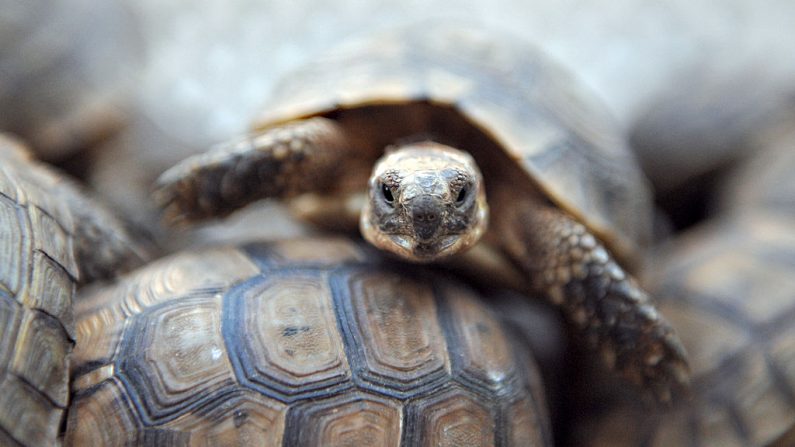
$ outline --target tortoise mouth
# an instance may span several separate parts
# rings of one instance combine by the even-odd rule
[[[369,219],[363,218],[361,222],[361,232],[365,239],[375,247],[393,254],[408,262],[427,263],[439,260],[455,254],[472,245],[472,238],[467,234],[456,234],[440,236],[430,241],[419,240],[412,235],[402,234],[389,234],[379,230],[369,222]]]
[[[395,249],[386,248],[390,251],[408,260],[416,262],[431,262],[454,254],[464,248],[463,240],[460,235],[449,235],[432,242],[418,241],[415,238],[402,235],[390,235],[388,237]]]
[[[371,201],[367,201],[360,216],[360,231],[364,238],[375,247],[393,254],[408,262],[427,263],[443,259],[470,248],[478,242],[488,226],[488,207],[483,196],[477,214],[477,219],[467,231],[450,234],[438,234],[429,240],[423,240],[408,232],[398,233],[388,233],[380,229],[371,209]]]

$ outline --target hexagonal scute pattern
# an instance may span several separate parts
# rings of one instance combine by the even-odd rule
[[[306,401],[291,408],[288,418],[288,425],[294,427],[303,427],[303,429],[290,431],[284,441],[284,445],[341,446],[382,446],[399,445],[401,434],[401,413],[402,405],[398,402],[380,398],[362,393],[353,392],[339,395],[320,401]]]
[[[409,407],[407,425],[410,429],[407,434],[409,439],[409,445],[452,447],[464,446],[473,447],[494,447],[497,443],[498,429],[493,404],[489,400],[456,387],[450,390],[420,400]]]
[[[149,424],[158,424],[170,421],[189,408],[198,408],[214,394],[223,395],[230,392],[234,382],[221,331],[220,298],[191,298],[170,304],[147,309],[131,320],[131,324],[126,333],[129,341],[121,345],[120,360],[118,366],[119,378],[128,390],[132,401],[138,406],[141,417]]]
[[[290,401],[297,397],[307,397],[326,394],[346,382],[350,374],[341,338],[336,326],[330,287],[324,275],[307,272],[281,277],[275,276],[264,280],[257,278],[231,290],[227,295],[227,305],[226,334],[238,378],[244,383],[266,393],[278,393],[282,400]]]
[[[405,276],[386,271],[354,270],[334,278],[340,306],[342,321],[347,330],[349,345],[357,347],[357,355],[351,356],[361,387],[372,389],[391,396],[404,398],[420,391],[436,387],[447,381],[450,373],[450,360],[442,326],[437,314],[437,305],[433,288],[430,283],[418,281],[407,281]]]
[[[0,445],[56,446],[60,426],[68,400],[68,356],[72,349],[73,316],[71,307],[77,273],[72,244],[73,225],[66,205],[50,196],[52,185],[58,181],[55,175],[35,164],[22,146],[0,134]]]
[[[190,433],[190,444],[209,447],[223,445],[278,445],[283,435],[285,423],[285,405],[255,392],[245,391],[238,391],[221,398],[209,411],[187,413],[165,426],[176,433]]]
[[[172,256],[82,299],[77,304],[77,333],[96,344],[106,337],[113,343],[99,343],[99,347],[78,345],[76,351],[74,408],[67,425],[66,445],[123,445],[130,442],[146,445],[208,445],[228,443],[239,445],[377,446],[425,445],[550,445],[550,434],[541,391],[532,389],[525,365],[528,354],[513,342],[472,291],[450,279],[402,266],[381,264],[358,245],[344,239],[311,239],[205,250]],[[258,270],[225,282],[216,270],[217,287],[208,288],[199,280],[195,290],[183,283],[178,294],[158,282],[179,275],[179,264],[190,268],[191,277],[201,278],[201,261],[213,270],[219,259],[248,259],[244,264]],[[159,275],[158,269],[169,269],[170,275]]]

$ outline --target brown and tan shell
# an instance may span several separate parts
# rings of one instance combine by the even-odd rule
[[[720,68],[726,60],[700,62],[678,76],[648,102],[636,118],[631,130],[631,140],[642,166],[652,182],[656,193],[676,195],[698,181],[709,183],[710,177],[735,166],[767,145],[766,134],[782,124],[795,120],[792,97],[795,90],[791,69],[785,76],[765,64],[756,64],[728,71]]]
[[[342,46],[287,77],[275,90],[275,95],[254,126],[261,127],[316,115],[332,115],[338,111],[374,105],[425,103],[457,111],[462,127],[475,127],[490,137],[505,152],[488,157],[502,163],[516,163],[522,173],[520,180],[539,186],[551,200],[581,219],[623,259],[629,259],[650,240],[651,194],[633,156],[607,112],[593,102],[586,92],[580,91],[577,81],[531,46],[512,37],[466,24],[427,22]],[[429,131],[444,140],[458,135],[444,135],[445,130],[431,127]],[[485,183],[500,181],[486,174]],[[494,169],[504,172],[507,167]]]
[[[795,231],[795,218],[777,216],[760,211],[752,215],[735,216],[700,227],[679,239],[665,259],[658,290],[659,306],[680,335],[689,354],[692,376],[692,400],[667,413],[651,414],[644,412],[631,397],[623,396],[619,403],[594,419],[581,432],[573,445],[608,446],[792,446],[795,441]]]
[[[795,148],[795,115],[788,122],[780,124],[756,137],[754,147],[754,156],[732,174],[721,197],[723,209],[728,212],[740,213],[745,212],[753,213],[760,208],[774,213],[795,215]]]
[[[95,209],[96,205],[78,191],[70,181],[34,161],[22,145],[0,134],[0,445],[50,446],[56,444],[63,416],[69,402],[68,377],[68,357],[74,343],[74,328],[72,301],[78,279],[87,260],[108,261],[110,266],[132,266],[143,260],[130,252],[118,252],[99,243],[102,236],[113,234],[113,217],[107,212]],[[122,231],[109,245],[120,244],[117,248],[133,250],[133,244]],[[84,231],[92,231],[92,243],[88,244],[81,239]],[[86,222],[82,216],[102,217],[103,221]],[[80,252],[78,248],[91,246],[91,253]],[[92,270],[87,276],[100,271],[105,267]],[[113,259],[117,254],[123,259],[117,262]],[[83,207],[78,214],[74,207]]]
[[[77,304],[77,343],[72,370],[75,392],[67,426],[66,445],[154,445],[369,446],[428,445],[473,446],[511,445],[518,446],[551,445],[548,421],[535,364],[523,345],[506,333],[497,319],[468,288],[450,279],[377,261],[375,255],[344,239],[305,239],[185,252],[150,264],[110,287],[87,293]]]
[[[34,446],[55,445],[61,420],[69,401],[67,359],[73,344],[72,298],[78,273],[72,245],[72,217],[63,204],[52,199],[45,185],[54,182],[46,173],[30,169],[27,153],[10,141],[0,140],[0,445],[20,444]]]

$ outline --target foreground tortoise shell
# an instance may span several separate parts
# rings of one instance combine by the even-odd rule
[[[142,261],[146,251],[134,242],[111,214],[83,195],[71,181],[35,161],[20,143],[0,134],[0,445],[17,445],[42,446],[56,445],[62,419],[69,401],[68,378],[68,357],[74,343],[74,328],[72,300],[78,280],[87,281],[107,273],[106,268],[124,269]]]
[[[73,321],[71,305],[78,271],[72,247],[72,221],[69,212],[49,195],[46,187],[55,179],[31,167],[27,152],[12,142],[3,138],[0,142],[0,445],[55,445],[61,420],[68,403],[68,357],[73,345]]]
[[[469,289],[449,279],[378,262],[357,245],[342,239],[307,239],[187,252],[153,263],[112,286],[87,293],[76,305],[78,342],[73,361],[74,395],[65,437],[68,445],[125,445],[132,442],[150,445],[369,445],[378,446],[421,445],[479,446],[484,445],[550,445],[550,432],[536,365],[524,346],[515,343]]]

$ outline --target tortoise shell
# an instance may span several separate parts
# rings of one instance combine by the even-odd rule
[[[21,145],[0,135],[0,445],[22,445],[41,446],[55,445],[61,421],[68,403],[68,357],[73,345],[73,316],[71,307],[78,271],[72,245],[73,220],[64,203],[53,199],[49,188],[58,181],[50,172],[37,168]]]
[[[795,181],[792,176],[795,165],[795,119],[791,119],[786,125],[781,125],[757,137],[754,157],[739,168],[729,180],[722,197],[722,205],[728,212],[754,212],[758,209],[764,209],[778,213],[795,214]]]
[[[651,194],[635,160],[606,111],[579,89],[577,81],[533,48],[511,36],[467,25],[454,25],[431,22],[404,28],[340,46],[288,76],[275,90],[275,95],[254,125],[259,128],[312,116],[334,116],[347,111],[368,110],[374,106],[431,105],[441,115],[443,110],[455,112],[458,126],[444,128],[434,116],[429,117],[426,131],[443,140],[457,135],[444,135],[445,131],[475,130],[491,139],[497,149],[480,157],[473,153],[480,166],[498,163],[491,173],[484,170],[486,184],[500,176],[510,163],[519,167],[520,177],[544,191],[550,199],[584,222],[623,259],[631,258],[650,240]],[[394,122],[409,120],[395,114]]]
[[[782,76],[754,65],[750,65],[739,70],[726,70],[724,58],[714,61],[702,61],[674,78],[638,112],[630,131],[630,140],[645,171],[651,180],[657,193],[676,195],[683,189],[688,190],[694,182],[706,181],[723,170],[737,165],[764,144],[759,138],[777,124],[795,119],[791,102],[793,87],[791,75]]]
[[[599,446],[667,446],[671,445],[760,446],[770,445],[791,446],[795,441],[795,290],[795,221],[790,217],[776,217],[761,212],[736,216],[704,226],[681,238],[666,258],[658,294],[660,307],[682,338],[691,360],[693,400],[665,414],[651,414],[643,411],[629,398],[591,423],[575,444]]]
[[[403,270],[395,265],[380,265],[361,247],[342,239],[306,239],[187,252],[153,263],[116,284],[87,294],[76,304],[78,342],[73,361],[74,394],[65,439],[71,445],[125,445],[129,443],[183,445],[452,445],[550,445],[550,432],[535,364],[525,347],[506,334],[498,321],[470,290],[459,283],[418,270]]]
[[[18,445],[43,446],[56,445],[64,413],[69,400],[68,377],[68,358],[75,340],[72,301],[79,278],[87,280],[114,269],[130,268],[143,261],[144,251],[120,228],[118,219],[80,191],[71,180],[35,162],[22,144],[0,134],[0,445]]]

